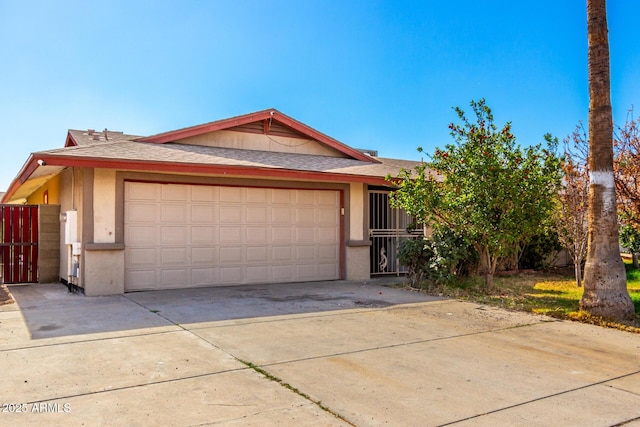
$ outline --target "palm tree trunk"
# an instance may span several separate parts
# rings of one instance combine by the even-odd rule
[[[635,317],[634,307],[627,291],[625,269],[619,251],[619,240],[617,218],[617,209],[613,169],[613,131],[612,110],[610,98],[610,78],[608,33],[606,15],[606,0],[587,0],[588,34],[588,57],[590,100],[589,122],[590,178],[589,201],[589,231],[587,260],[584,273],[584,293],[579,306],[590,314],[617,320],[629,320]]]

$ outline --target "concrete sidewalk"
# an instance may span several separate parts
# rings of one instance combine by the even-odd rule
[[[588,426],[640,425],[640,335],[448,300],[430,300],[426,296],[375,284],[335,283],[331,284],[273,285],[272,290],[261,288],[207,289],[128,294],[124,296],[90,298],[67,293],[61,285],[10,287],[18,304],[0,306],[0,358],[2,368],[0,425],[309,425],[383,425],[414,426],[441,425],[539,425]],[[298,308],[291,315],[283,302]],[[247,317],[249,313],[269,313],[260,317]]]

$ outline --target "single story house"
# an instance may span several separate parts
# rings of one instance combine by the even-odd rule
[[[32,153],[2,198],[2,204],[59,205],[59,255],[56,267],[59,279],[91,296],[119,294],[130,291],[255,283],[300,282],[324,280],[367,280],[371,274],[394,272],[395,242],[391,230],[404,230],[409,219],[388,206],[389,176],[396,176],[401,168],[413,168],[418,162],[375,157],[376,153],[354,149],[272,108],[248,114],[150,136],[136,136],[113,131],[69,130],[64,147]],[[379,243],[371,243],[377,235],[383,236]]]

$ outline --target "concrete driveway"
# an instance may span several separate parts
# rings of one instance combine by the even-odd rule
[[[368,425],[418,426],[439,425],[640,426],[640,336],[633,334],[450,300],[439,300],[403,290],[384,287],[376,281],[257,286],[134,293],[123,296],[90,298],[68,293],[61,284],[10,287],[17,303],[0,307],[0,361],[2,368],[0,425],[226,425],[289,425],[293,426]]]

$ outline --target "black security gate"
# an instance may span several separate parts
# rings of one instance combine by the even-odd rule
[[[30,205],[0,205],[0,217],[1,221],[0,232],[0,248],[2,252],[2,279],[4,283],[30,283],[38,281],[38,206]]]
[[[370,190],[369,195],[369,235],[371,240],[370,261],[370,273],[375,275],[384,274],[397,274],[406,272],[406,268],[400,264],[397,255],[398,248],[402,239],[422,238],[423,233],[421,227],[414,231],[409,230],[410,226],[414,222],[412,217],[401,209],[393,208],[389,205],[389,192],[382,190],[378,191]]]

